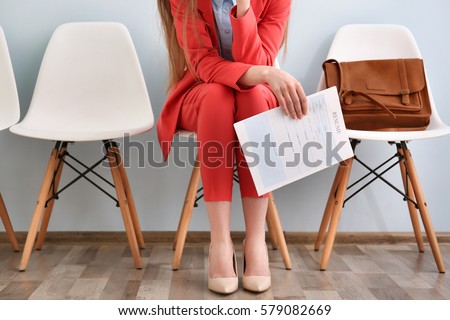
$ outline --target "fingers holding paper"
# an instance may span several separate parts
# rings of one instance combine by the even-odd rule
[[[268,84],[278,101],[285,114],[295,119],[300,119],[308,113],[307,98],[300,82],[287,72],[270,66],[253,66],[248,69],[238,81],[238,84],[249,87],[264,83]]]
[[[295,119],[300,119],[307,114],[308,110],[306,95],[299,81],[297,80],[287,72],[273,68],[267,82],[278,101],[285,114],[290,116]]]

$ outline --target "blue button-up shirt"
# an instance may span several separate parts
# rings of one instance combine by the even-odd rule
[[[220,49],[220,53],[223,58],[228,60],[233,61],[232,52],[232,37],[233,39],[231,23],[229,13],[232,7],[236,4],[236,0],[212,0],[212,4],[215,18],[217,31],[219,39]]]

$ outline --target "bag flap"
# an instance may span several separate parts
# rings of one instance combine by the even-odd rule
[[[391,95],[398,95],[404,89],[409,89],[410,93],[420,91],[425,88],[426,83],[422,59],[392,59],[390,60],[372,60],[348,62],[341,63],[342,75],[341,73],[342,89],[347,90],[351,90],[363,92],[370,94]],[[407,76],[402,78],[401,72],[405,72]],[[400,64],[404,61],[404,69]],[[401,82],[406,79],[407,84]]]

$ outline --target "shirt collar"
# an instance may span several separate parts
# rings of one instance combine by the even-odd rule
[[[217,5],[215,6],[221,7],[224,1],[225,0],[212,0],[212,2],[213,2]],[[233,5],[237,4],[236,3],[236,0],[232,0]]]

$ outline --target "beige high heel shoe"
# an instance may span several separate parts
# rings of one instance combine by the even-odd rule
[[[245,255],[245,241],[244,239],[242,252],[243,258],[243,274],[242,278],[243,288],[249,291],[260,293],[268,290],[271,286],[271,275],[267,276],[246,276],[245,273],[246,264]]]
[[[233,277],[221,277],[213,278],[208,275],[208,289],[214,292],[222,294],[230,294],[238,290],[238,286],[237,265],[236,255],[233,249],[233,264],[235,276]],[[209,262],[211,255],[211,245],[210,243],[209,254]]]

